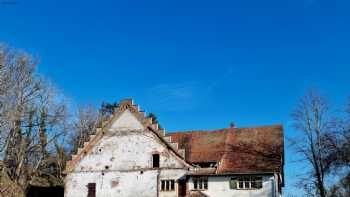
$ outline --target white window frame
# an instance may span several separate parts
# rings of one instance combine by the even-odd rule
[[[200,190],[198,191],[204,190],[208,190],[208,177],[192,177],[193,186],[193,190]]]
[[[160,182],[160,191],[164,192],[175,191],[176,185],[175,185],[176,183],[174,179],[161,179]]]
[[[230,180],[230,189],[243,190],[257,190],[263,188],[263,180],[262,176],[238,176],[236,177],[232,177]],[[231,183],[232,182],[234,183]]]

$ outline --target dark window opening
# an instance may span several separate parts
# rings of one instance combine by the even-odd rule
[[[165,190],[168,191],[170,190],[170,185],[168,181],[166,182],[166,186]]]
[[[164,191],[165,189],[165,183],[166,185],[165,181],[161,181],[161,190]]]
[[[170,183],[170,187],[173,191],[175,188],[175,180],[171,180]]]
[[[251,184],[250,177],[246,177],[245,179],[244,177],[244,188],[250,188],[250,182]]]
[[[193,177],[194,189],[195,190],[207,190],[208,188],[208,178],[206,177]]]
[[[174,191],[175,189],[175,180],[161,180],[161,191]]]
[[[88,189],[88,196],[86,197],[96,197],[96,183],[88,183],[88,187],[87,185]]]
[[[202,162],[200,163],[194,163],[194,165],[202,168],[212,168],[217,167],[217,162]]]
[[[159,154],[153,154],[152,157],[153,164],[153,168],[159,168],[160,166],[159,162],[160,164],[160,161]]]

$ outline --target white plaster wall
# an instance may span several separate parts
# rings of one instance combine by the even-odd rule
[[[122,173],[118,172],[105,172],[103,176],[101,172],[85,173],[75,173],[68,175],[67,180],[65,191],[66,191],[65,195],[71,197],[86,197],[88,192],[86,186],[90,183],[96,183],[96,197],[110,197],[119,196],[130,197],[139,196],[152,197],[156,196],[157,189],[156,191],[157,186],[156,181],[149,181],[152,180],[157,180],[157,175],[156,171],[148,171],[141,174],[138,172],[126,172]]]
[[[100,172],[78,173],[73,173],[68,175],[67,179],[66,188],[66,196],[73,197],[86,197],[88,192],[86,186],[90,183],[96,183],[96,197],[113,197],[117,196],[128,197],[153,197],[157,196],[157,186],[160,187],[160,185],[157,185],[157,177],[160,173],[160,181],[162,178],[167,179],[176,179],[182,176],[185,172],[182,170],[161,170],[159,174],[157,170],[147,170],[149,171],[144,171],[141,175],[140,171],[128,172],[104,172],[104,175]],[[165,192],[159,191],[159,197],[176,197],[177,193],[176,194],[177,190],[173,191],[169,191]]]
[[[144,128],[143,126],[135,117],[129,110],[126,110],[116,119],[111,126],[111,130],[143,130]]]
[[[270,176],[263,176],[263,188],[256,190],[236,190],[230,189],[229,184],[229,183],[231,176],[214,176],[208,177],[208,190],[203,190],[202,192],[211,197],[274,197],[273,194],[272,181],[274,180],[274,176],[272,175]],[[193,190],[194,186],[193,183],[192,178],[190,178],[189,183],[189,190]]]
[[[118,196],[125,197],[153,197],[157,196],[157,185],[159,188],[158,179],[172,179],[176,180],[183,176],[186,172],[184,165],[171,151],[164,146],[154,134],[149,131],[144,131],[142,127],[136,123],[137,119],[129,112],[127,111],[119,117],[124,121],[117,120],[112,126],[112,130],[111,128],[100,141],[80,162],[75,168],[72,173],[68,174],[65,180],[65,197],[87,197],[87,183],[96,183],[96,197],[103,197]],[[152,153],[160,153],[160,169],[152,169]],[[159,192],[159,196],[164,197],[176,197],[176,190],[172,192]],[[133,127],[130,129],[126,128]]]
[[[107,165],[109,170],[115,170],[120,171],[152,168],[152,153],[160,153],[160,167],[182,168],[184,165],[177,159],[174,156],[168,149],[156,140],[154,135],[147,131],[125,131],[118,134],[114,134],[111,136],[105,135],[100,141],[92,150],[89,154],[84,157],[74,170],[75,171],[89,171],[104,170]]]

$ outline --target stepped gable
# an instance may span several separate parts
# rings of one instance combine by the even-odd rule
[[[114,112],[107,120],[103,122],[101,128],[97,128],[95,134],[90,136],[89,141],[85,142],[83,147],[79,148],[76,154],[72,155],[72,159],[69,161],[67,163],[65,172],[68,172],[74,169],[75,165],[92,149],[107,132],[114,122],[127,110],[131,112],[144,127],[145,129],[155,133],[164,144],[169,148],[178,156],[182,159],[186,158],[185,157],[185,150],[178,148],[178,142],[172,142],[171,139],[165,136],[165,130],[159,127],[159,124],[153,122],[152,118],[146,116],[145,112],[140,110],[139,106],[134,104],[132,99],[125,99],[121,100]]]

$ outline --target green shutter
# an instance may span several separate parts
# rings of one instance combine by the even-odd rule
[[[236,177],[232,177],[229,182],[230,188],[231,189],[237,189],[237,178]]]
[[[263,177],[257,177],[256,180],[256,184],[258,189],[259,189],[263,187],[262,178]]]

